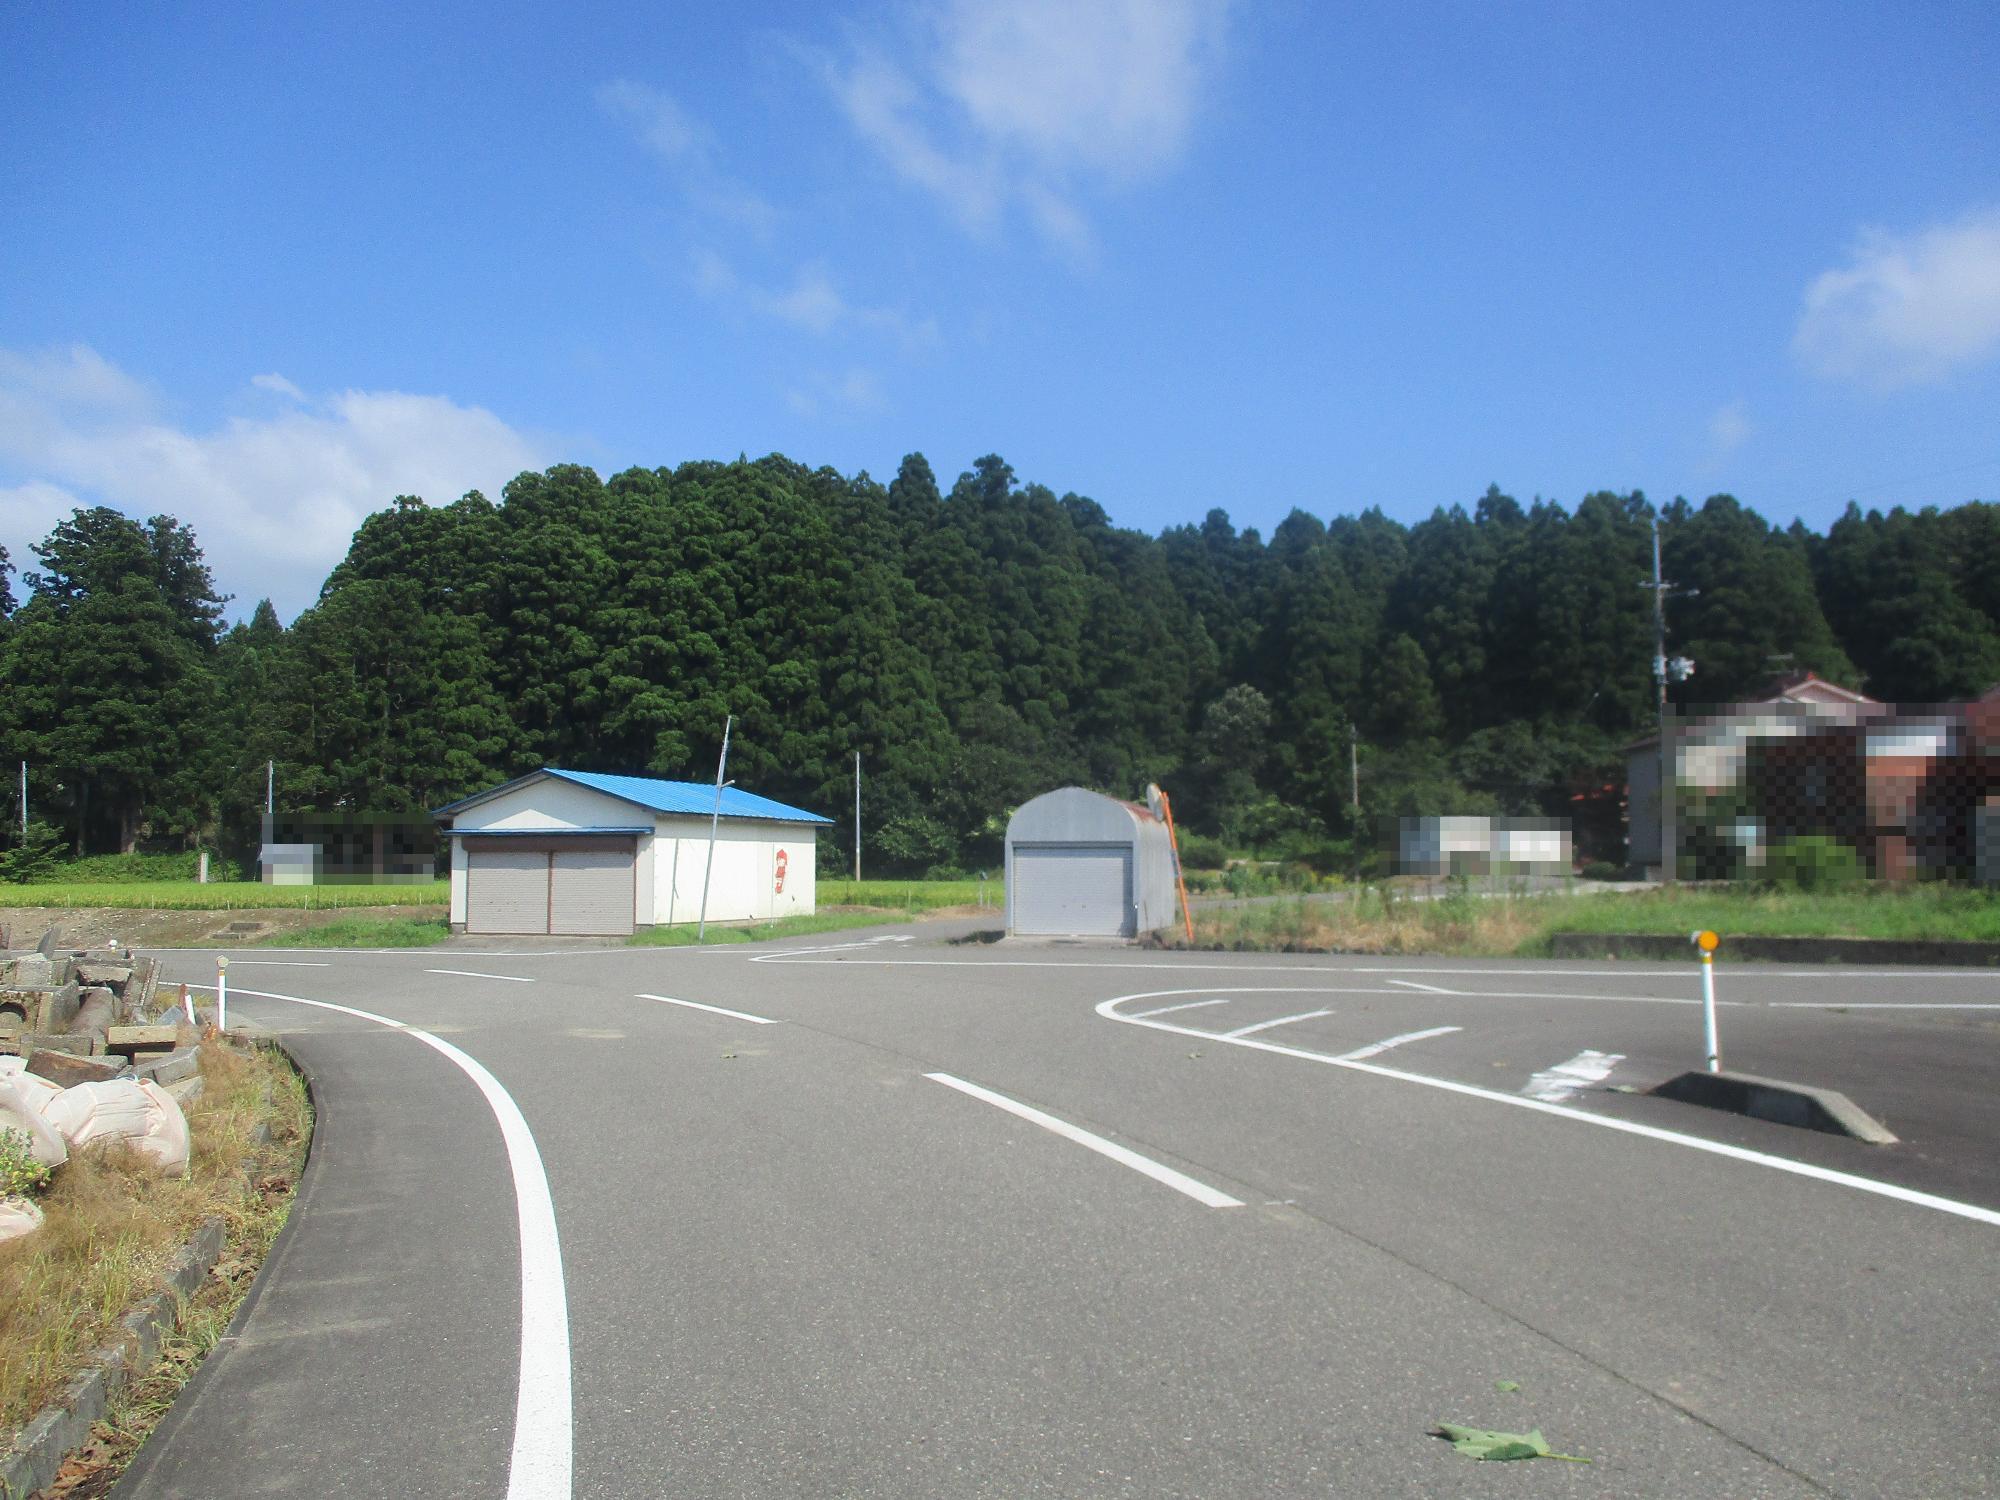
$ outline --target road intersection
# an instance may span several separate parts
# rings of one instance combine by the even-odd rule
[[[1697,1062],[1701,1028],[1691,967],[1151,953],[1090,947],[945,944],[935,923],[889,934],[737,948],[294,954],[232,960],[231,1009],[281,1033],[314,1077],[321,1131],[297,1210],[248,1311],[135,1465],[119,1494],[613,1495],[1408,1495],[1518,1493],[1515,1466],[1472,1464],[1424,1433],[1438,1419],[1547,1433],[1560,1450],[1593,1457],[1525,1480],[1573,1495],[1982,1495],[2000,1490],[1995,1262],[2000,1245],[2000,980],[1990,973],[1725,970],[1722,1045],[1730,1067],[1844,1089],[1903,1139],[1878,1148],[1630,1093]],[[209,955],[172,954],[166,978],[201,980]]]

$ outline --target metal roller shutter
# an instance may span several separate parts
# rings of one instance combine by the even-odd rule
[[[635,857],[630,846],[622,848],[557,851],[553,856],[548,930],[557,935],[627,935],[634,931]]]
[[[1023,934],[1129,936],[1135,931],[1132,898],[1132,851],[1128,845],[1077,845],[1069,846],[1015,846],[1012,930]]]
[[[467,874],[467,931],[471,933],[504,934],[542,934],[548,932],[549,856],[544,850],[474,848],[468,851]]]

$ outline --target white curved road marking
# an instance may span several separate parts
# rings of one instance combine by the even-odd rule
[[[521,1326],[518,1394],[506,1500],[569,1500],[572,1494],[573,1436],[571,1355],[565,1285],[555,1213],[544,1167],[531,1131],[513,1098],[482,1064],[458,1048],[421,1028],[367,1010],[272,992],[238,989],[237,994],[280,1000],[360,1018],[407,1034],[449,1059],[467,1075],[484,1096],[497,1121],[507,1153],[515,1192],[520,1250]]]
[[[1204,991],[1183,989],[1125,994],[1100,1003],[1093,1009],[1107,1019],[1209,1041],[1259,1050],[1545,1114],[1842,1186],[2000,1228],[2000,1212],[1893,1184],[1703,1138],[1589,1112],[1577,1108],[1386,1067],[1356,1058],[1331,1055],[1248,1037],[1232,1038],[1189,1028],[1166,1021],[1121,1013],[1116,1007],[1132,1001],[1159,999]],[[1339,993],[1293,986],[1267,989],[1264,993]]]
[[[501,975],[477,971],[467,971],[452,969],[425,969],[425,973],[457,977],[467,977],[508,982],[530,983],[536,981],[532,978],[520,976]]]
[[[1323,1017],[1333,1014],[1332,1009],[1317,1009],[1312,1011],[1285,1016],[1237,1028],[1222,1034],[1225,1039],[1236,1039],[1296,1022]]]

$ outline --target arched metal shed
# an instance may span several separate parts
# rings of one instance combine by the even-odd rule
[[[1047,792],[1025,803],[1009,821],[1005,849],[1008,932],[1019,935],[1128,937],[1172,923],[1176,908],[1174,867],[1167,826],[1145,807],[1073,786]]]

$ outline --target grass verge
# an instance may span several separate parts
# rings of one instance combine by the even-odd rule
[[[449,880],[407,885],[364,885],[280,886],[251,882],[199,882],[191,881],[61,882],[0,885],[0,907],[107,908],[178,910],[320,909],[395,905],[446,906],[449,901]]]
[[[707,928],[706,941],[708,945],[749,943],[794,936],[889,924],[898,920],[904,914],[895,910],[833,911],[787,917],[745,926],[723,926],[711,923]],[[635,946],[690,946],[696,942],[696,926],[678,924],[671,927],[658,927],[633,935],[627,942]]]
[[[825,877],[817,882],[818,899],[829,905],[884,908],[913,913],[951,907],[976,905],[980,901],[982,884],[987,892],[987,900],[997,906],[1002,902],[1003,883],[998,877],[982,882],[976,878],[949,880],[870,880],[856,881]]]
[[[213,1304],[216,1337],[285,1220],[312,1126],[303,1080],[275,1053],[210,1045],[202,1048],[203,1094],[185,1106],[192,1142],[190,1174],[170,1179],[147,1170],[130,1151],[82,1152],[61,1169],[40,1203],[47,1218],[39,1232],[0,1248],[0,1435],[17,1430],[87,1365],[94,1351],[113,1340],[119,1322],[136,1304],[157,1292],[166,1269],[203,1220],[219,1216],[226,1226],[226,1246],[218,1269],[229,1295]],[[181,1342],[201,1339],[201,1326],[191,1324]],[[260,1123],[269,1127],[271,1139],[261,1145],[255,1136]]]
[[[442,943],[450,937],[449,923],[443,909],[434,917],[405,917],[343,916],[318,925],[275,933],[260,939],[249,946],[291,948],[379,948],[420,947]]]
[[[1455,892],[1434,900],[1415,900],[1380,887],[1362,889],[1341,900],[1297,899],[1195,912],[1195,948],[1247,951],[1341,952],[1472,957],[1545,957],[1557,932],[1628,933],[1683,935],[1703,927],[1731,936],[1797,936],[2000,942],[2000,892],[1940,886],[1873,886],[1839,895],[1767,891],[1750,888],[1679,888],[1623,894],[1492,896]],[[1188,946],[1177,930],[1169,929],[1160,939],[1173,948]]]

